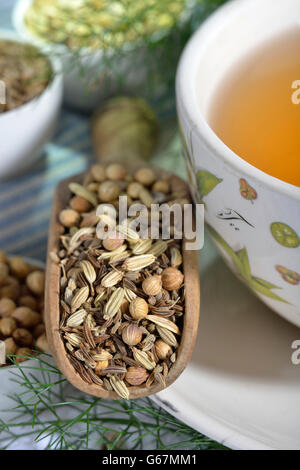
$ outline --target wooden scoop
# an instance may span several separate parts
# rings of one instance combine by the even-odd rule
[[[70,182],[82,182],[85,174],[80,174],[64,180],[58,185],[55,192],[49,234],[46,278],[45,319],[47,336],[51,352],[58,367],[64,376],[77,388],[87,393],[98,397],[112,399],[121,399],[114,391],[107,391],[98,385],[85,382],[75,370],[66,355],[64,344],[59,331],[60,315],[59,303],[60,281],[60,266],[51,258],[50,253],[57,250],[59,240],[58,215],[67,205],[71,196],[68,186]],[[166,385],[169,386],[180,375],[187,365],[191,357],[197,334],[200,303],[200,294],[198,260],[198,251],[188,251],[184,248],[186,243],[183,239],[183,263],[185,298],[185,311],[183,319],[183,330],[177,352],[177,360],[171,368],[166,380]],[[156,383],[148,388],[144,386],[130,387],[130,398],[134,399],[148,396],[161,391],[163,387]],[[171,177],[170,182],[178,188],[182,187],[187,188],[187,184],[181,179],[159,169],[159,175]]]

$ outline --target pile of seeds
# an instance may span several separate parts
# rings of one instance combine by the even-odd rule
[[[140,38],[158,31],[171,28],[178,20],[186,4],[186,0],[147,0],[94,0],[90,1],[84,0],[71,1],[61,0],[33,0],[25,15],[26,25],[32,33],[46,41],[66,45],[73,50],[85,47],[98,48],[119,47],[125,43],[139,40]]]
[[[185,187],[172,187],[168,179],[158,179],[152,169],[140,168],[132,177],[121,165],[114,163],[106,167],[94,164],[82,185],[75,183],[68,185],[72,194],[68,207],[61,211],[59,216],[61,235],[58,253],[51,253],[52,259],[61,265],[60,294],[61,322],[60,329],[68,358],[82,379],[91,384],[96,384],[107,390],[114,390],[122,398],[129,399],[131,386],[150,386],[156,382],[165,387],[165,381],[176,358],[176,352],[182,330],[184,310],[184,276],[182,272],[181,240],[169,239],[161,240],[142,239],[132,227],[135,218],[124,219],[116,228],[114,236],[101,239],[97,238],[96,227],[99,221],[106,222],[109,215],[96,215],[96,207],[102,203],[111,203],[118,209],[118,196],[127,195],[129,206],[134,203],[145,204],[147,224],[151,204],[164,202],[171,205],[175,202],[181,207],[190,200]]]
[[[43,320],[44,298],[44,287],[45,277],[43,271],[27,264],[21,257],[17,256],[8,258],[4,252],[0,250],[0,367],[12,364],[8,356],[16,356],[16,362],[22,362],[34,354],[32,350],[48,351],[48,347]]]
[[[8,40],[0,40],[0,79],[1,83],[0,98],[0,113],[14,109],[32,100],[41,94],[48,85],[52,75],[52,68],[48,59],[43,55],[35,47],[30,45]]]

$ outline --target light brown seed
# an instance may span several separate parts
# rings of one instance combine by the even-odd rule
[[[152,186],[152,191],[157,192],[163,193],[164,194],[168,194],[170,190],[170,184],[165,180],[157,180]]]
[[[180,331],[178,327],[175,323],[171,321],[166,318],[160,316],[154,315],[149,315],[148,314],[147,319],[155,324],[168,330],[171,331],[176,334],[180,334]]]
[[[178,248],[176,247],[172,247],[170,248],[171,256],[171,265],[176,268],[182,264],[182,256]]]
[[[81,261],[80,265],[86,278],[90,285],[91,285],[95,282],[96,278],[96,272],[93,266],[90,261],[86,260],[82,261]]]
[[[91,175],[94,180],[98,182],[102,182],[106,180],[106,171],[104,167],[104,166],[97,164],[91,166]]]
[[[132,367],[128,367],[125,377],[125,379],[130,385],[134,386],[138,386],[144,383],[147,379],[149,375],[144,367],[138,367],[130,366]]]
[[[79,223],[80,219],[80,216],[78,212],[73,209],[65,209],[61,211],[59,215],[59,220],[62,225],[69,228],[75,226]]]
[[[150,239],[141,239],[133,246],[132,251],[133,254],[138,255],[144,254],[150,249],[152,244],[152,240]]]
[[[175,335],[169,330],[164,328],[157,325],[156,328],[158,333],[162,340],[171,346],[175,347],[179,346],[178,345]]]
[[[12,336],[15,342],[20,346],[31,346],[33,343],[33,337],[29,330],[22,328],[18,328],[13,331]]]
[[[166,383],[164,378],[162,374],[158,372],[155,372],[154,370],[154,380],[161,385],[162,388],[165,388],[166,387]]]
[[[141,351],[134,347],[132,349],[134,359],[143,367],[148,370],[153,370],[156,365],[156,363],[150,359],[149,355],[145,352]]]
[[[88,212],[90,211],[92,206],[91,205],[89,201],[88,201],[84,198],[80,196],[74,196],[70,201],[70,205],[71,209],[72,209],[78,213],[83,213]]]
[[[113,358],[112,354],[107,351],[104,349],[102,349],[102,350],[96,353],[92,356],[94,360],[98,362],[99,361],[107,361]]]
[[[114,270],[112,270],[102,278],[101,283],[102,286],[106,288],[112,287],[119,283],[122,279],[124,275],[124,273],[120,271]]]
[[[82,304],[86,302],[88,298],[89,294],[89,288],[90,287],[86,286],[79,289],[78,290],[72,298],[71,307],[72,312],[74,312],[82,306]]]
[[[94,337],[89,324],[88,323],[88,317],[84,323],[82,333],[83,331],[84,338],[85,340],[92,349],[96,349],[96,345]]]
[[[163,288],[169,291],[174,290],[176,290],[180,288],[183,282],[184,277],[181,271],[173,267],[165,268],[162,274],[162,280]]]
[[[87,315],[87,314],[86,310],[82,309],[80,309],[78,310],[68,317],[66,324],[69,327],[77,327],[83,324],[84,321]]]
[[[110,257],[109,263],[112,265],[114,265],[119,264],[119,263],[124,261],[130,256],[130,252],[128,251],[124,251],[121,253],[115,254]]]
[[[148,254],[144,254],[146,255],[139,255],[131,257],[125,260],[123,264],[123,268],[127,271],[139,271],[144,268],[151,265],[155,260],[156,259],[154,255]]]
[[[108,360],[100,360],[102,361],[97,361],[96,367],[95,369],[95,373],[98,374],[102,373],[103,370],[107,368],[109,364]]]
[[[36,343],[37,348],[41,351],[45,353],[48,353],[49,351],[49,347],[46,335],[44,332],[37,340]]]
[[[128,222],[124,222],[116,227],[117,231],[126,238],[127,241],[131,243],[135,243],[139,241],[141,239],[140,238],[137,232],[131,228],[130,227]]]
[[[139,198],[144,205],[149,208],[151,207],[151,206],[154,202],[153,198],[149,190],[145,188],[142,188],[139,193]]]
[[[155,242],[147,253],[150,254],[152,254],[157,257],[161,256],[167,249],[168,247],[168,243],[162,240],[159,240]]]
[[[65,336],[67,340],[72,346],[76,347],[80,346],[81,343],[83,339],[81,336],[75,333],[67,333]]]
[[[16,309],[16,305],[14,301],[12,299],[8,298],[2,298],[0,301],[0,317],[7,317],[11,316],[15,309]]]
[[[137,181],[143,185],[148,186],[150,186],[155,180],[156,179],[155,172],[150,168],[144,167],[146,168],[141,168],[136,171],[134,176],[136,180]]]
[[[8,338],[7,337],[4,341],[5,345],[5,350],[6,356],[12,355],[16,353],[17,347],[17,345],[12,337]]]
[[[104,318],[106,319],[114,317],[120,308],[123,300],[124,296],[125,293],[123,288],[119,287],[113,293],[110,297],[104,308]]]
[[[34,311],[27,307],[20,307],[16,308],[12,315],[12,316],[22,328],[31,328],[35,326],[40,323],[42,319],[40,314]]]
[[[28,265],[21,256],[15,256],[11,258],[10,257],[9,263],[10,269],[13,275],[20,279],[24,279],[27,275],[29,273],[30,269]]]
[[[125,299],[129,302],[131,302],[137,297],[135,293],[136,292],[134,292],[130,289],[125,287],[124,290],[125,295]]]
[[[112,376],[109,380],[112,387],[119,396],[124,399],[129,399],[130,393],[129,395],[129,391],[124,382],[117,377],[116,376]]]
[[[172,349],[169,344],[165,343],[163,340],[159,339],[154,343],[155,351],[159,359],[164,360],[172,354]]]
[[[129,309],[131,315],[133,319],[138,320],[142,319],[146,317],[148,313],[148,306],[147,302],[143,299],[139,297],[136,297],[130,302]]]
[[[117,233],[116,233],[114,237],[108,237],[103,240],[103,246],[106,250],[111,251],[113,251],[117,249],[122,246],[124,242],[124,238],[121,234]]]
[[[144,280],[142,284],[142,288],[146,295],[152,296],[156,296],[157,295],[161,292],[162,288],[162,282],[161,277],[157,275],[152,275],[154,276],[150,276],[145,279]]]
[[[2,318],[0,321],[0,332],[3,336],[7,337],[11,336],[14,331],[17,327],[17,324],[15,319],[11,317],[5,317],[7,318]]]
[[[126,251],[126,246],[125,244],[114,250],[109,252],[105,252],[101,253],[101,254],[98,258],[99,261],[104,260],[108,260],[112,257],[116,255],[120,254]]]
[[[45,273],[41,271],[37,270],[35,270],[28,274],[26,278],[26,284],[29,289],[36,295],[41,295],[44,293],[45,281]]]
[[[128,185],[127,190],[127,192],[130,197],[134,199],[138,199],[139,198],[139,194],[142,189],[143,189],[143,185],[137,182],[132,182]]]
[[[118,197],[120,193],[120,188],[118,184],[112,181],[104,181],[99,185],[98,192],[98,196],[100,201],[103,202],[111,202],[118,198]]]
[[[126,174],[127,173],[125,168],[121,165],[117,163],[112,163],[106,167],[106,174],[108,179],[113,180],[121,180],[125,178]]]
[[[132,346],[136,345],[141,342],[142,338],[142,332],[140,328],[136,325],[132,324],[128,324],[122,331],[122,338],[125,344]]]

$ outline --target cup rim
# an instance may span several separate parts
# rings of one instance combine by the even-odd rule
[[[206,20],[202,24],[193,35],[187,44],[180,59],[177,71],[176,82],[176,90],[177,102],[183,110],[185,115],[189,122],[193,131],[201,135],[204,140],[206,146],[215,153],[229,165],[247,176],[257,180],[267,186],[274,191],[279,192],[300,201],[300,187],[293,185],[268,174],[252,165],[232,151],[215,133],[209,125],[200,110],[197,104],[196,87],[194,86],[196,73],[198,72],[198,65],[195,60],[195,57],[199,56],[211,34],[216,33],[221,26],[224,19],[228,19],[231,13],[235,14],[249,4],[253,0],[231,0],[219,8]]]

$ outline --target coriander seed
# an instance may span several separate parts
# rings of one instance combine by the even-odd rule
[[[148,313],[149,308],[147,303],[143,298],[137,297],[131,301],[129,307],[129,311],[133,319],[138,320],[140,320],[146,317]]]
[[[154,171],[150,168],[144,167],[146,168],[141,168],[138,170],[136,172],[134,176],[136,180],[137,181],[143,185],[146,186],[150,186],[155,180],[155,175]]]
[[[45,279],[45,275],[44,272],[36,270],[32,272],[28,275],[26,279],[26,283],[29,289],[36,295],[42,295],[44,292]]]
[[[28,330],[24,328],[18,328],[13,331],[12,336],[15,342],[20,345],[23,346],[31,346],[33,343],[33,337],[29,330]]]
[[[133,324],[129,324],[129,325],[125,327],[122,331],[122,338],[125,344],[132,346],[137,345],[142,339],[142,333],[141,329],[137,326]]]
[[[150,296],[155,296],[159,294],[161,292],[162,288],[162,282],[161,277],[157,275],[147,277],[142,284],[142,288],[145,293],[146,294]]]
[[[109,165],[108,165],[106,169],[106,174],[108,179],[113,180],[122,180],[124,179],[126,175],[126,171],[124,167],[121,165],[117,163],[113,163]]]
[[[162,273],[162,284],[164,288],[165,289],[169,291],[174,290],[176,290],[180,288],[183,282],[184,277],[181,271],[173,267],[170,267],[165,269]]]
[[[62,225],[66,227],[70,227],[75,226],[77,225],[80,219],[78,212],[72,209],[65,209],[60,212],[59,219]]]
[[[18,278],[22,279],[26,277],[30,270],[28,264],[21,257],[17,256],[10,258],[9,262],[9,266],[12,273],[12,274]]]
[[[138,386],[142,384],[146,381],[149,376],[149,375],[146,370],[142,367],[135,367],[133,366],[128,368],[125,377],[126,382],[133,386]]]
[[[0,317],[7,317],[11,316],[15,309],[16,309],[16,305],[14,301],[12,299],[8,298],[2,298],[0,301]]]
[[[120,192],[120,188],[117,183],[116,183],[112,181],[106,181],[102,183],[101,183],[98,190],[98,196],[100,201],[103,202],[111,202],[113,201],[119,196]]]
[[[172,350],[171,346],[160,339],[159,339],[154,343],[155,351],[159,359],[164,360],[172,354]]]

